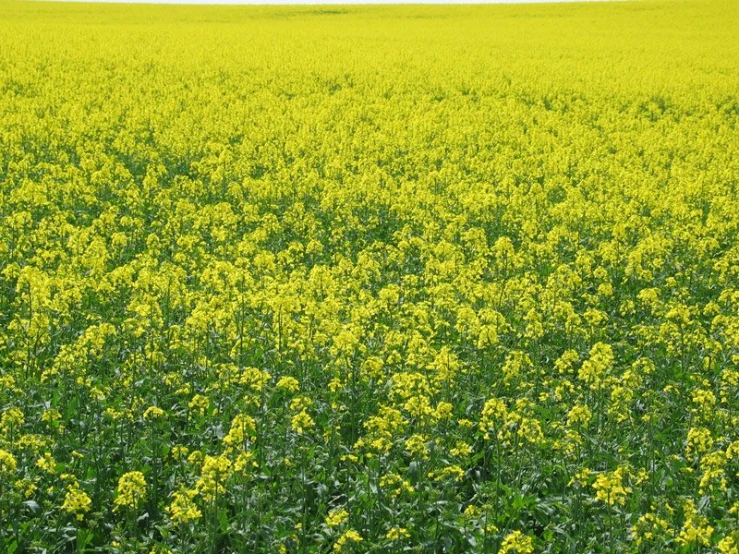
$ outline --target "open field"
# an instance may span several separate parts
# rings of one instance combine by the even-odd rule
[[[548,3],[625,1],[634,1],[632,0],[450,0],[446,1],[442,0],[31,0],[35,1],[78,2],[129,4],[166,4],[189,5],[277,5],[324,5],[383,4],[442,4],[446,5],[457,4],[533,4]]]
[[[739,3],[729,0],[441,7],[165,7],[0,1],[0,553],[502,553],[739,553]]]

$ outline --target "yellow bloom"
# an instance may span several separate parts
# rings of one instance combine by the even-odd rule
[[[308,430],[315,426],[315,422],[308,413],[304,410],[303,410],[292,417],[291,426],[294,431],[299,434],[304,434]]]
[[[12,454],[4,450],[0,450],[0,473],[11,473],[16,471],[17,465],[16,460]]]
[[[467,443],[463,441],[458,441],[454,447],[450,449],[450,453],[454,456],[462,457],[466,457],[470,456],[473,450],[471,446]]]
[[[146,497],[147,485],[143,473],[136,471],[125,473],[120,477],[117,488],[117,495],[114,501],[116,508],[121,507],[136,508]]]
[[[610,505],[618,504],[622,506],[625,504],[627,495],[631,492],[631,489],[623,484],[623,480],[627,473],[626,467],[620,467],[611,472],[603,472],[597,476],[592,486],[596,491],[596,498]]]
[[[237,414],[232,421],[230,431],[223,439],[224,444],[230,447],[239,447],[243,448],[247,440],[251,440],[252,436],[255,432],[256,428],[256,421],[251,417],[244,414]]]
[[[183,445],[176,445],[172,447],[171,451],[172,459],[179,460],[187,456],[189,452],[189,448]]]
[[[661,538],[673,536],[673,532],[670,528],[668,522],[652,513],[646,513],[639,518],[636,524],[631,527],[631,531],[632,537],[637,546],[641,546],[645,542],[649,542]]]
[[[363,541],[363,539],[359,533],[355,531],[350,529],[345,532],[337,541],[332,548],[336,552],[340,552],[350,545]]]
[[[446,467],[439,471],[429,473],[428,478],[433,480],[437,482],[447,479],[451,479],[455,481],[461,481],[464,475],[464,470],[459,466],[455,465],[451,465]]]
[[[296,392],[300,389],[300,385],[298,381],[294,378],[289,376],[284,376],[278,380],[276,386],[278,389],[285,390],[289,392]]]
[[[597,342],[591,349],[589,354],[589,359],[584,361],[577,376],[591,388],[596,390],[603,388],[606,378],[614,366],[615,357],[611,346],[601,342]]]
[[[47,473],[56,473],[56,461],[49,452],[47,452],[36,461],[36,467],[43,471]]]
[[[160,408],[155,406],[151,406],[145,410],[143,415],[144,419],[151,420],[159,419],[165,417],[166,417],[166,412]]]
[[[194,412],[203,415],[210,405],[210,401],[208,397],[199,394],[195,394],[187,406]]]
[[[386,533],[386,538],[391,541],[397,541],[410,538],[410,534],[407,529],[399,527],[393,527]]]
[[[349,513],[346,509],[340,508],[342,509],[337,509],[329,513],[325,520],[326,525],[330,527],[336,527],[341,525],[347,521],[349,517]]]
[[[248,451],[242,451],[236,458],[233,465],[234,472],[245,472],[249,468],[258,468],[258,463],[253,460],[253,454]]]
[[[53,424],[61,419],[61,414],[58,410],[52,409],[48,409],[50,410],[46,410],[42,413],[41,420],[43,422]]]
[[[20,479],[15,482],[14,485],[16,488],[22,491],[25,498],[31,498],[38,489],[38,486],[32,481],[28,479]]]
[[[534,551],[532,538],[524,534],[520,531],[516,530],[506,536],[501,544],[499,554],[532,554]]]
[[[585,405],[578,405],[569,410],[567,421],[567,426],[574,426],[587,427],[592,417],[592,414],[589,408]]]
[[[230,460],[224,456],[212,457],[214,456],[205,456],[201,470],[201,475],[196,484],[196,490],[207,502],[212,500],[217,496],[225,494],[225,488],[223,484],[231,474],[232,465]]]
[[[687,500],[683,505],[683,509],[685,520],[676,541],[683,546],[699,545],[709,546],[714,529],[708,522],[707,518],[699,514],[692,500]]]
[[[717,546],[718,550],[721,554],[739,554],[739,539],[731,536],[727,536],[720,541]]]
[[[687,436],[686,453],[687,459],[695,460],[700,456],[710,451],[713,446],[714,442],[709,429],[700,427],[696,428],[691,428],[688,432]]]
[[[390,473],[380,477],[380,487],[389,490],[393,496],[397,497],[404,493],[410,494],[414,492],[414,488],[408,480],[403,479],[400,475],[394,473]]]
[[[81,489],[77,483],[72,484],[67,486],[67,488],[62,508],[62,510],[75,515],[76,519],[80,521],[83,519],[85,514],[89,512],[92,502],[91,498]]]
[[[11,429],[15,429],[24,424],[25,420],[23,412],[17,408],[9,408],[4,411],[0,417],[0,430],[6,433]]]
[[[489,431],[499,430],[505,423],[508,413],[507,407],[502,400],[495,398],[488,399],[483,407],[480,425],[480,429],[485,435],[486,440],[492,437]]]
[[[189,523],[202,517],[202,513],[193,500],[198,491],[190,490],[181,490],[172,494],[173,500],[166,509],[171,521],[176,525],[181,525]]]
[[[269,373],[261,371],[258,369],[249,367],[243,370],[243,371],[239,379],[240,384],[245,386],[255,392],[261,392],[263,389],[265,384],[269,381],[271,377]]]
[[[205,456],[201,450],[195,450],[188,455],[187,458],[188,463],[195,465],[200,465],[202,462]]]
[[[429,455],[429,450],[427,444],[428,440],[425,436],[418,434],[414,434],[405,441],[405,447],[408,453],[412,456],[417,456],[424,460],[428,459]]]

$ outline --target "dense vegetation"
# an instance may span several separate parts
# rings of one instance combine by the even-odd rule
[[[53,4],[0,1],[0,552],[210,553],[429,552],[485,553],[692,552],[737,554],[739,545],[739,4],[731,0],[466,7],[175,7]]]

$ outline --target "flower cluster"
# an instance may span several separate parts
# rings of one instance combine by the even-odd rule
[[[647,1],[603,5],[289,8],[96,6],[0,1],[0,552],[248,553],[385,552],[512,553],[556,552],[737,552],[739,504],[739,62],[736,49],[738,2],[729,0]]]

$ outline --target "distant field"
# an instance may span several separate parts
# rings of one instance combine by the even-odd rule
[[[302,5],[306,4],[315,5],[379,4],[524,4],[606,1],[634,1],[632,0],[37,0],[41,1],[82,2],[128,4],[178,4],[233,5]]]
[[[123,6],[0,0],[0,553],[553,553],[739,553],[739,3],[732,1],[656,1],[511,6],[353,6],[267,7]]]

